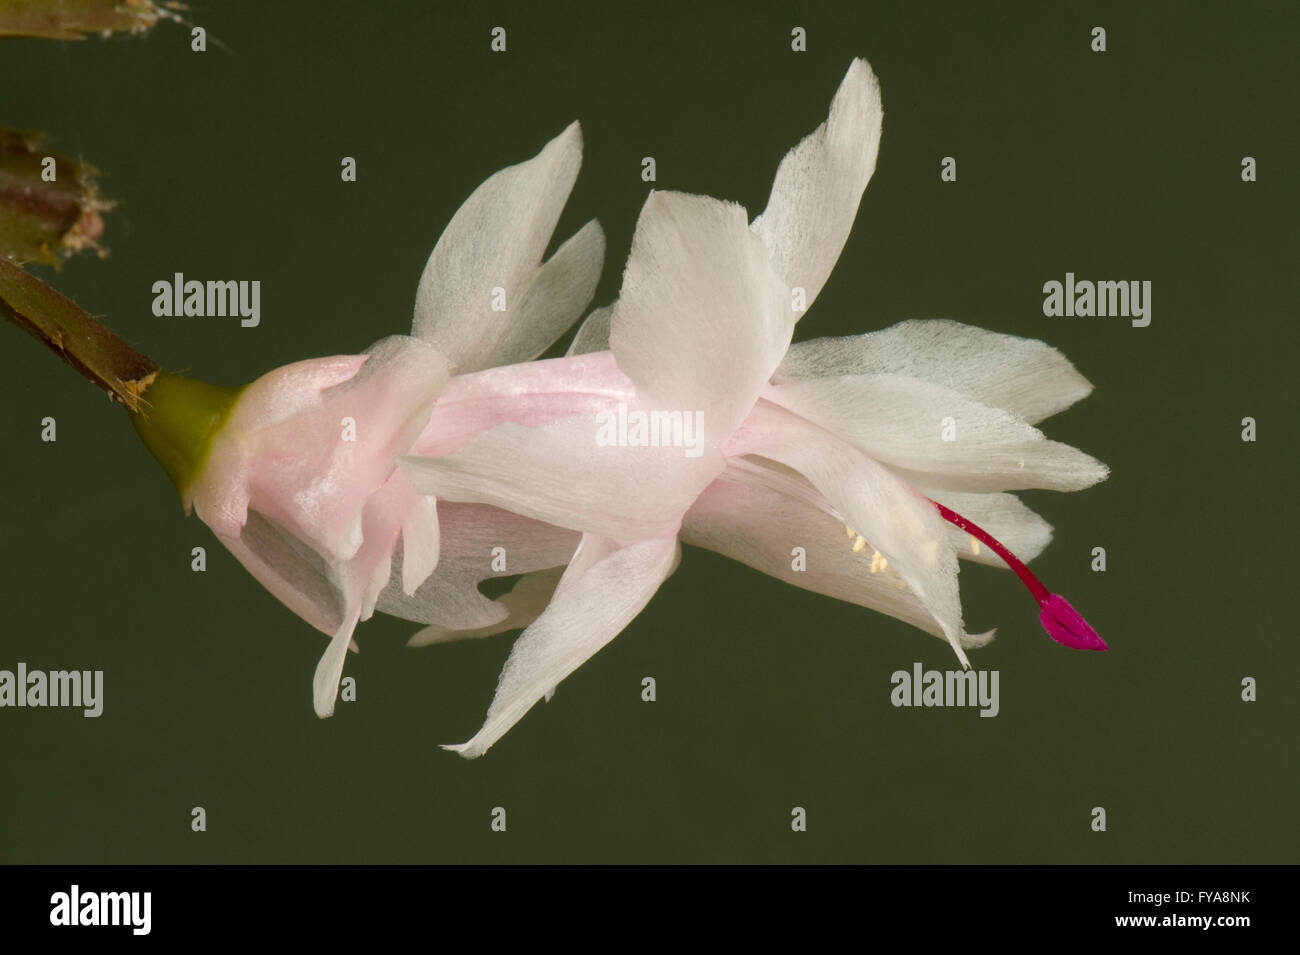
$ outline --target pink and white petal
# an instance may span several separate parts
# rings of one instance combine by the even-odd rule
[[[334,634],[344,621],[345,599],[335,573],[318,554],[308,548],[298,539],[255,511],[249,511],[240,534],[234,537],[218,534],[219,538],[236,558],[269,592],[310,625],[327,634]]]
[[[786,288],[771,271],[765,246],[749,231],[743,207],[707,197],[654,191],[646,201],[639,217],[619,297],[610,320],[610,347],[621,369],[633,383],[643,407],[703,413],[706,446],[719,446],[748,412],[788,349],[794,318]]]
[[[506,611],[506,615],[497,623],[479,628],[458,630],[436,625],[427,626],[412,636],[407,643],[411,648],[468,639],[477,639],[527,627],[543,612],[551,599],[564,568],[556,567],[524,574],[510,591],[499,598],[498,602]]]
[[[354,556],[340,565],[339,574],[349,605],[360,605],[360,620],[368,620],[373,614],[379,596],[393,575],[393,560],[404,525],[417,498],[403,477],[395,472],[384,485],[365,502],[363,509],[363,543]]]
[[[880,374],[806,379],[770,386],[765,395],[771,401],[841,437],[875,459],[889,465],[914,482],[951,490],[984,492],[1031,488],[1070,491],[1087,488],[1108,476],[1105,465],[1078,449],[1049,439],[1018,416],[981,403],[951,389],[920,379],[893,374]]]
[[[485,503],[550,524],[626,541],[672,534],[692,501],[725,467],[721,453],[700,449],[699,457],[688,456],[689,447],[607,446],[597,442],[603,426],[597,418],[581,416],[534,428],[507,423],[490,429],[455,453],[439,457],[404,456],[398,461],[417,491],[451,501]]]
[[[946,525],[932,504],[904,480],[845,441],[764,400],[726,448],[729,458],[753,453],[779,462],[803,475],[868,543],[885,557],[936,619],[963,666],[970,666],[961,645],[964,632],[957,583],[958,564],[947,537]]]
[[[532,159],[499,171],[482,183],[456,212],[431,253],[419,282],[412,333],[444,352],[459,373],[524,359],[534,357],[576,321],[589,301],[603,261],[604,243],[598,225],[590,224],[565,244],[554,268],[538,267],[575,181],[581,162],[582,134],[576,121],[550,142]],[[506,312],[493,311],[494,288],[504,291]],[[520,307],[529,296],[534,299],[526,311]]]
[[[419,513],[424,504],[401,475],[395,475],[393,451],[381,450],[378,461],[363,461],[360,468],[344,467],[329,448],[340,443],[350,451],[353,444],[344,438],[344,421],[318,391],[312,401],[300,401],[297,413],[277,424],[243,433],[228,428],[222,435],[217,460],[205,469],[206,490],[196,502],[201,517],[209,521],[210,490],[217,481],[242,482],[246,503],[237,526],[231,513],[227,526],[213,526],[221,540],[268,589],[308,622],[328,633],[336,632],[350,606],[356,606],[362,619],[369,616],[378,591],[388,579],[388,562],[402,526]],[[366,364],[346,385],[336,385],[327,393],[347,403],[352,385],[366,389],[372,376],[402,373],[401,361],[429,357],[433,350],[411,338],[379,345]],[[358,542],[349,554],[340,554],[321,530],[329,526],[329,508],[342,502],[334,516]],[[414,417],[396,428],[409,434],[433,398],[428,388],[405,413]],[[436,549],[436,525],[420,527],[427,553],[429,534]],[[314,473],[300,460],[293,460],[293,448],[322,468]],[[362,448],[373,446],[358,433],[355,444]],[[283,448],[270,438],[287,434]],[[371,496],[364,490],[379,481],[379,489]],[[377,400],[385,400],[389,393],[381,386]],[[272,374],[269,392],[278,387]],[[426,367],[417,376],[428,376]]]
[[[793,344],[773,379],[779,383],[803,379],[859,375],[895,374],[920,379],[963,394],[982,403],[1015,414],[1032,424],[1067,408],[1090,393],[1093,386],[1060,351],[1040,341],[1004,334],[948,320],[908,320],[877,332],[838,338],[821,338]]]
[[[245,437],[251,463],[248,480],[251,506],[304,539],[331,560],[348,560],[362,544],[362,506],[391,477],[395,456],[406,451],[427,422],[432,404],[448,377],[447,364],[432,347],[414,338],[395,336],[376,343],[366,362],[350,380],[325,391],[317,408]]]
[[[853,542],[844,536],[845,521],[805,479],[781,466],[742,458],[730,460],[727,470],[700,496],[684,518],[681,534],[683,543],[711,550],[799,588],[881,612],[946,640],[936,619],[892,567],[874,572],[871,551],[853,551]],[[962,647],[982,646],[993,637],[989,634],[961,634]],[[803,547],[805,562],[803,570],[792,569],[793,549]]]
[[[442,456],[458,450],[483,431],[507,422],[536,427],[577,415],[589,415],[635,401],[635,389],[618,367],[609,351],[597,354],[529,362],[454,377],[440,395],[425,427],[409,453],[421,456]]]
[[[551,693],[556,685],[619,634],[643,608],[676,566],[681,553],[675,536],[645,540],[625,546],[591,535],[585,535],[573,560],[564,573],[549,606],[517,640],[506,663],[483,727],[466,743],[444,747],[471,759],[483,754],[538,701]]]
[[[590,393],[628,400],[636,396],[635,386],[620,369],[612,353],[607,351],[562,358],[546,359],[487,369],[456,376],[450,380],[438,400],[439,405],[470,402],[493,397],[534,397],[572,393]]]
[[[792,149],[780,163],[766,209],[751,226],[770,251],[773,267],[789,288],[803,287],[807,306],[812,303],[826,282],[848,238],[863,193],[875,169],[883,116],[878,82],[866,60],[855,59],[831,102],[829,119]]]
[[[332,716],[346,653],[352,637],[358,620],[368,619],[373,613],[379,596],[392,574],[393,557],[409,503],[402,481],[390,481],[366,501],[363,511],[363,543],[353,556],[338,567],[337,574],[345,606],[343,625],[335,632],[316,670],[313,687],[315,711],[319,717]]]
[[[281,422],[299,413],[317,407],[322,391],[351,379],[368,359],[367,353],[305,360],[277,368],[260,377],[243,390],[228,417],[223,432],[238,434],[249,433]]]
[[[185,494],[183,503],[221,537],[238,537],[246,519],[250,497],[249,482],[255,462],[249,437],[261,430],[272,427],[301,413],[314,411],[322,405],[321,392],[352,377],[367,359],[365,354],[302,361],[273,370],[243,389],[221,430],[213,437],[206,465]]]

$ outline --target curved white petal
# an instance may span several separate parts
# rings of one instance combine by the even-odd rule
[[[774,377],[775,382],[852,375],[895,374],[920,379],[961,393],[984,404],[1016,414],[1032,424],[1058,412],[1087,396],[1093,387],[1060,351],[1040,341],[1004,334],[948,320],[908,320],[877,332],[838,338],[821,338],[793,344]]]
[[[728,456],[756,454],[775,460],[800,473],[825,496],[830,504],[896,570],[937,621],[964,667],[969,665],[961,646],[964,631],[957,582],[957,560],[947,538],[946,525],[932,504],[901,478],[845,441],[764,400],[726,449]]]
[[[766,398],[841,437],[874,458],[900,471],[908,478],[933,487],[967,491],[996,491],[1031,488],[1071,491],[1089,487],[1108,476],[1105,465],[1076,448],[1046,439],[1043,434],[1014,414],[981,403],[951,389],[896,373],[803,379],[769,387]]]
[[[563,577],[548,608],[516,641],[501,676],[483,727],[466,743],[446,747],[469,759],[483,754],[537,702],[552,692],[556,685],[621,632],[646,604],[676,566],[680,551],[675,537],[657,538],[619,547],[613,542],[586,534]]]
[[[816,298],[830,274],[848,238],[863,193],[875,169],[883,115],[878,82],[866,60],[854,60],[832,101],[828,120],[793,148],[780,163],[766,209],[753,223],[753,229],[769,249],[776,272],[790,288],[803,287],[808,306]]]
[[[709,549],[799,588],[878,611],[946,640],[943,631],[934,617],[893,568],[873,569],[872,550],[853,550],[854,540],[845,536],[845,522],[819,492],[798,475],[774,464],[733,458],[726,471],[703,492],[684,518],[680,537],[684,543]],[[982,646],[993,633],[974,635],[962,633],[962,647]],[[803,548],[803,569],[794,570],[794,548]]]
[[[603,262],[604,237],[594,220],[567,241],[547,263],[539,265],[576,178],[581,161],[582,135],[575,121],[530,160],[499,171],[482,183],[457,211],[431,253],[419,282],[412,333],[441,350],[460,373],[535,358],[577,320],[594,292]],[[505,311],[493,310],[503,294]]]
[[[403,565],[407,556],[401,551],[395,556],[393,577],[379,597],[377,608],[384,613],[451,631],[469,631],[495,626],[506,619],[511,610],[504,600],[494,601],[481,594],[478,584],[486,579],[530,572],[567,564],[572,556],[581,536],[576,532],[537,522],[510,512],[479,504],[459,504],[444,500],[438,502],[438,518],[443,540],[438,566],[413,595],[403,593]],[[493,564],[498,556],[504,563],[503,569],[496,569]]]
[[[316,715],[322,719],[333,715],[339,685],[350,640],[358,620],[357,610],[353,609],[333,636],[315,671],[313,682],[313,702]]]
[[[477,350],[481,355],[477,359],[462,361],[460,366],[468,370],[530,361],[540,355],[572,326],[593,298],[602,271],[605,246],[604,234],[598,222],[593,219],[565,242],[552,257],[536,269],[511,300],[507,290],[507,307],[504,313],[495,313],[495,323],[479,331],[483,339],[494,340],[490,347],[482,339]]]
[[[770,270],[766,248],[748,229],[744,208],[707,197],[665,192],[652,192],[639,217],[619,297],[610,320],[610,345],[619,367],[635,385],[639,399],[648,408],[703,413],[707,445],[719,446],[750,410],[788,348],[795,318],[784,286]]]
[[[466,639],[477,639],[527,627],[544,611],[563,572],[562,566],[524,574],[511,590],[499,598],[498,602],[507,612],[498,623],[472,629],[452,629],[444,626],[430,625],[417,632],[407,641],[407,646],[420,647]]]

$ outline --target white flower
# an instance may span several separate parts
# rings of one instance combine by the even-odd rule
[[[679,534],[806,587],[864,603],[943,635],[966,665],[965,648],[989,639],[964,632],[957,588],[957,558],[970,547],[966,532],[954,541],[951,520],[994,545],[994,538],[941,504],[959,505],[1033,551],[1045,543],[1050,529],[1004,491],[1022,488],[1080,489],[1105,477],[1105,466],[1072,448],[1049,441],[1030,424],[1081,397],[1091,388],[1062,356],[1046,346],[946,323],[908,323],[871,336],[790,346],[800,301],[813,303],[842,249],[876,160],[882,115],[876,79],[864,61],[857,60],[835,96],[828,120],[781,162],[767,208],[751,225],[743,208],[706,197],[652,192],[639,219],[618,302],[587,319],[569,358],[469,374],[449,386],[402,466],[417,489],[446,500],[487,504],[584,535],[548,606],[515,643],[482,729],[456,751],[479,756],[558,683],[627,626],[677,565]],[[697,457],[678,447],[604,447],[595,440],[598,419],[615,409],[701,414],[704,428]],[[1086,646],[1101,642],[1062,599],[1041,590],[1043,624],[1059,641]],[[804,546],[819,565],[811,577],[778,571],[794,546]],[[942,443],[939,423],[947,416],[961,421],[962,440]]]

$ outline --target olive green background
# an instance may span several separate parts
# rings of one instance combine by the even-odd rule
[[[188,26],[162,24],[150,35],[71,43],[0,40],[1,123],[46,130],[51,148],[83,154],[121,205],[107,217],[108,260],[83,255],[45,276],[166,367],[233,384],[299,358],[355,351],[408,327],[418,275],[438,233],[467,194],[494,170],[529,157],[575,117],[584,124],[585,164],[557,236],[598,215],[610,242],[597,304],[613,299],[644,195],[640,158],[656,157],[659,188],[708,193],[762,209],[779,158],[820,121],[852,57],[867,56],[881,80],[886,115],[880,161],[838,268],[797,332],[800,338],[868,331],[908,317],[946,317],[1058,345],[1096,385],[1094,396],[1043,426],[1112,466],[1111,480],[1084,493],[1023,495],[1057,530],[1035,569],[1088,616],[1112,647],[1105,655],[1065,651],[1041,632],[1033,603],[1007,571],[964,564],[961,579],[967,625],[1000,633],[972,662],[1001,672],[1001,715],[982,720],[973,709],[894,709],[888,700],[892,670],[956,665],[946,644],[875,613],[798,590],[693,548],[644,613],[477,762],[439,750],[478,729],[512,637],[409,651],[410,624],[379,615],[361,627],[347,667],[360,696],[327,722],[312,716],[310,678],[326,640],[269,596],[178,503],[120,411],[14,328],[0,329],[0,426],[3,557],[0,667],[105,669],[105,712],[0,709],[0,862],[794,861],[799,862],[1297,862],[1295,523],[1296,44],[1300,22],[1295,4],[679,4],[210,4],[189,13],[209,31],[208,53],[191,53]],[[179,270],[194,278],[262,280],[262,323],[153,317],[150,284]],[[1080,278],[1152,280],[1153,323],[1043,317],[1041,285],[1070,271]],[[489,52],[489,29],[507,27],[508,53]],[[957,157],[959,182],[939,181],[940,157]],[[340,182],[340,157],[357,157],[359,182]],[[1240,701],[1242,677],[1259,679],[1259,702]],[[190,572],[193,546],[208,547],[208,572]],[[808,52],[790,52],[792,26],[808,29]],[[508,809],[508,832],[489,831],[492,807]],[[1108,52],[1089,51],[1094,25],[1108,29]],[[57,417],[57,444],[38,439],[45,415]],[[643,676],[658,679],[658,702],[640,702]],[[1258,159],[1258,183],[1240,181],[1244,155]],[[1090,831],[1092,806],[1107,808],[1108,832]],[[1092,547],[1108,550],[1107,573],[1089,571]],[[808,832],[791,832],[791,807],[807,808]],[[1241,442],[1242,417],[1258,419],[1258,442]],[[190,831],[192,806],[207,808],[208,831]]]

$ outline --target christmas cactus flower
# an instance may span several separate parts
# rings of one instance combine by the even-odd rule
[[[943,636],[966,667],[965,648],[988,641],[964,630],[957,586],[958,555],[978,556],[980,540],[1021,574],[1040,604],[1040,619],[1052,637],[1067,645],[1101,650],[1105,645],[1063,599],[1048,592],[999,540],[954,507],[973,513],[1031,556],[1045,544],[1051,530],[1006,491],[1021,488],[1081,489],[1105,477],[1105,467],[1080,451],[1047,440],[1031,423],[1081,398],[1091,388],[1064,358],[1046,346],[948,323],[905,323],[880,334],[790,347],[794,326],[823,286],[845,242],[876,159],[882,115],[877,81],[865,61],[854,61],[832,103],[828,121],[784,157],[765,211],[751,223],[742,207],[701,196],[653,192],[640,214],[618,302],[587,319],[570,357],[461,376],[447,388],[402,466],[417,490],[448,500],[490,505],[583,534],[547,608],[521,635],[510,654],[482,729],[455,750],[468,757],[482,754],[530,708],[631,622],[678,563],[680,538],[704,545],[808,588],[871,606]],[[815,573],[787,572],[792,546],[804,546]],[[941,440],[945,418],[962,429],[953,443]]]
[[[592,221],[542,261],[579,168],[582,144],[576,123],[529,161],[494,174],[459,209],[430,256],[419,285],[411,335],[384,338],[364,354],[310,360],[276,369],[243,389],[220,388],[160,371],[79,309],[0,258],[0,301],[9,315],[126,405],[136,427],[192,509],[270,592],[331,638],[314,679],[314,710],[329,716],[355,626],[378,609],[426,625],[410,642],[421,645],[521,628],[481,731],[454,749],[469,758],[483,753],[557,684],[628,625],[678,565],[681,541],[707,547],[801,586],[885,612],[946,639],[960,659],[992,636],[965,632],[957,586],[957,558],[1004,561],[1030,587],[1049,635],[1069,647],[1105,649],[1091,626],[1023,566],[1048,542],[1051,529],[1008,492],[1022,488],[1081,489],[1105,477],[1105,467],[1078,450],[1047,440],[1033,425],[1087,394],[1091,387],[1063,356],[1045,345],[947,322],[908,322],[868,335],[791,345],[795,325],[831,275],[875,166],[882,118],[878,83],[864,60],[853,62],[822,125],[784,157],[763,215],[705,196],[652,192],[639,217],[618,302],[587,317],[566,358],[535,361],[581,314],[594,292],[605,250],[600,227]],[[521,578],[509,595],[491,601],[477,589],[498,550]]]
[[[415,643],[490,632],[535,617],[555,581],[543,574],[531,576],[502,601],[485,599],[476,585],[491,574],[482,540],[510,549],[512,572],[539,571],[565,563],[576,547],[578,534],[480,506],[447,504],[441,529],[436,499],[415,492],[396,462],[426,426],[435,401],[454,373],[534,359],[577,320],[593,294],[603,264],[604,234],[593,219],[543,262],[542,258],[581,165],[582,135],[575,122],[529,161],[502,170],[485,181],[459,209],[434,247],[420,280],[411,335],[386,337],[363,354],[308,360],[275,369],[243,388],[223,388],[159,370],[82,310],[0,256],[0,300],[9,316],[125,404],[137,431],[179,490],[185,509],[198,515],[248,570],[291,610],[332,638],[314,677],[314,707],[319,716],[331,715],[347,649],[357,624],[378,609],[427,624]]]

